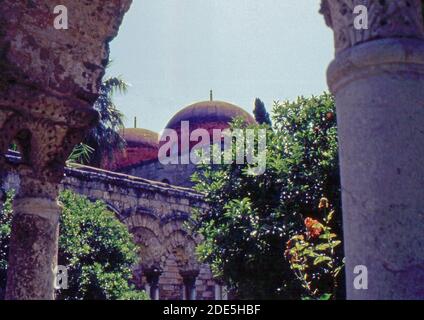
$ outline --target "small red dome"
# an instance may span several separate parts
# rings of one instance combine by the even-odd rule
[[[116,170],[144,162],[156,160],[158,155],[158,134],[150,130],[138,128],[126,128],[121,131],[121,133],[127,144],[123,150],[116,152],[112,161],[105,161],[103,168],[107,170]]]
[[[121,133],[129,147],[150,147],[157,148],[158,140],[158,133],[146,129],[136,128],[126,128],[121,131]]]

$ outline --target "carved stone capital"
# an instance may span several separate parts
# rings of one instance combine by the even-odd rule
[[[64,165],[75,144],[82,140],[86,132],[90,127],[89,123],[93,124],[97,119],[97,112],[90,109],[70,110],[66,113],[60,115],[64,121],[53,121],[47,118],[34,116],[25,112],[9,111],[14,108],[2,109],[0,104],[0,165],[3,170],[14,170],[19,174],[21,181],[19,195],[25,197],[31,196],[55,198],[58,190],[57,186],[63,176]],[[9,162],[5,156],[11,143],[16,143],[21,154],[21,161],[14,163]]]
[[[322,0],[321,7],[321,13],[324,15],[327,25],[333,29],[334,33],[336,54],[346,49],[362,43],[378,39],[389,38],[413,38],[424,39],[424,31],[421,0]],[[355,6],[364,5],[368,10],[368,29],[356,29],[354,23],[356,16],[354,13]]]

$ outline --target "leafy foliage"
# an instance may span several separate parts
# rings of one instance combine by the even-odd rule
[[[255,106],[253,111],[256,121],[260,124],[267,124],[271,126],[272,124],[269,114],[266,109],[265,106],[265,104],[258,98],[256,98],[255,101]]]
[[[2,207],[0,211],[0,299],[4,298],[6,279],[7,281],[7,259],[9,248],[9,244],[11,229],[12,214],[13,214],[12,206],[12,202],[14,191],[10,191],[4,194],[5,198]]]
[[[67,163],[78,163],[82,164],[89,163],[90,161],[91,155],[94,151],[94,149],[87,145],[83,143],[81,143],[74,147],[74,148],[71,154],[68,158]]]
[[[109,212],[104,204],[100,201],[93,203],[86,198],[75,194],[69,191],[63,191],[60,196],[63,207],[60,224],[59,253],[58,264],[68,267],[68,289],[64,289],[57,292],[57,298],[65,300],[98,299],[122,299],[143,300],[147,297],[144,292],[136,291],[130,283],[132,272],[131,268],[137,261],[137,249],[127,228],[114,217],[113,213]],[[7,252],[10,235],[10,227],[12,210],[11,203],[11,195],[10,193],[0,213],[1,228],[0,233],[0,288],[5,288],[5,277],[7,266]]]
[[[337,232],[341,231],[340,189],[337,144],[337,129],[335,115],[334,98],[330,95],[325,93],[318,97],[305,98],[301,97],[295,102],[274,103],[273,127],[266,125],[250,126],[251,129],[267,128],[267,137],[266,172],[261,175],[252,175],[252,165],[240,165],[235,163],[213,167],[205,165],[199,167],[193,178],[197,190],[204,194],[209,208],[206,212],[198,212],[194,216],[194,230],[203,236],[204,241],[198,248],[200,258],[211,265],[215,275],[221,277],[239,298],[268,299],[280,298],[297,299],[307,294],[293,271],[289,262],[284,256],[287,241],[304,228],[303,221],[306,217],[319,217],[320,211],[314,207],[324,195],[331,201],[335,216],[334,227]],[[232,128],[243,128],[242,122],[236,121],[232,124]],[[341,250],[335,253],[342,256]]]
[[[90,160],[90,165],[96,166],[100,166],[102,157],[108,157],[111,159],[115,151],[121,149],[125,146],[125,142],[119,132],[123,127],[123,114],[119,110],[113,101],[113,97],[115,93],[126,93],[128,89],[128,85],[124,80],[119,77],[113,77],[105,80],[100,88],[100,95],[93,108],[98,111],[100,115],[100,120],[97,126],[90,131],[84,140],[83,143],[89,146],[94,150],[91,155]]]
[[[332,231],[330,224],[335,212],[329,209],[328,199],[322,198],[318,207],[324,214],[328,212],[322,223],[309,217],[305,218],[305,230],[291,237],[287,244],[285,255],[289,262],[298,279],[307,293],[306,298],[311,299],[327,300],[336,296],[337,292],[339,274],[344,264],[341,258],[336,253],[336,248],[342,243]],[[333,290],[330,293],[325,291],[329,289]]]

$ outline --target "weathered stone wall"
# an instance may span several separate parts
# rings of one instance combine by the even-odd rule
[[[195,248],[200,239],[187,231],[184,225],[189,220],[191,212],[194,208],[204,208],[202,197],[191,189],[179,187],[135,177],[101,170],[84,166],[77,166],[65,169],[65,177],[60,188],[69,189],[86,196],[91,200],[101,200],[105,202],[110,210],[114,212],[119,220],[126,224],[140,247],[140,264],[134,267],[134,284],[141,289],[149,288],[146,274],[153,269],[158,269],[161,273],[159,277],[159,299],[182,299],[184,288],[184,274],[188,272],[198,274],[195,280],[196,299],[214,299],[215,285],[211,272],[208,266],[198,262],[195,257]],[[17,175],[10,174],[1,184],[4,189],[19,188],[19,179]]]
[[[154,161],[146,163],[141,163],[137,165],[127,167],[121,170],[122,172],[133,176],[142,177],[146,179],[157,181],[166,182],[178,186],[189,187],[193,186],[191,179],[192,174],[194,173],[196,168],[194,164],[170,164],[164,165],[157,161]]]

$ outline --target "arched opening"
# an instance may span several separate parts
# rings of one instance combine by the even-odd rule
[[[23,129],[18,132],[12,140],[9,145],[9,153],[8,151],[9,160],[14,161],[26,163],[30,160],[31,144],[31,139],[32,133],[27,129]]]

